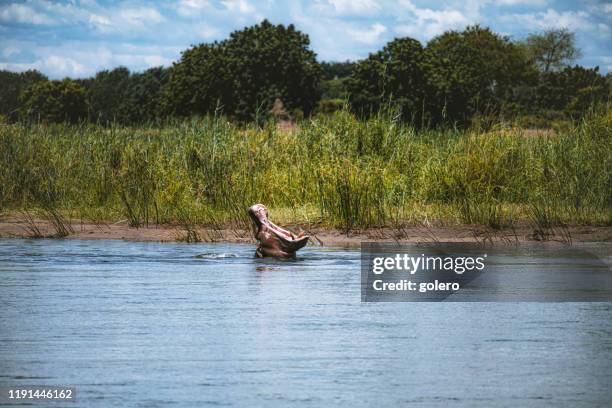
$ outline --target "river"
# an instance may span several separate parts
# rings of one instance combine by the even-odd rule
[[[0,386],[35,385],[76,387],[76,406],[99,407],[124,406],[160,407],[221,406],[311,407],[464,406],[534,406],[611,406],[612,398],[612,303],[361,303],[359,250],[306,247],[295,262],[254,258],[252,245],[152,243],[94,240],[0,240]]]

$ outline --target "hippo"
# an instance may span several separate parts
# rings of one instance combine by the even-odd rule
[[[253,221],[255,228],[255,237],[259,242],[256,252],[256,257],[270,257],[295,258],[296,251],[305,246],[309,240],[309,236],[305,235],[303,231],[298,235],[296,235],[290,231],[276,225],[269,220],[267,208],[262,204],[254,204],[248,210],[249,215]]]

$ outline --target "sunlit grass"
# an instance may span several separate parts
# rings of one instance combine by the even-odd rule
[[[16,124],[0,126],[0,210],[7,212],[29,211],[51,219],[63,235],[62,220],[76,218],[98,221],[126,220],[133,226],[170,223],[180,225],[208,224],[215,226],[249,227],[246,208],[257,201],[266,204],[280,223],[327,226],[348,229],[430,223],[479,224],[494,228],[507,228],[522,220],[543,226],[565,224],[611,224],[612,205],[612,113],[594,115],[561,132],[525,137],[524,130],[507,126],[484,133],[473,131],[417,131],[394,120],[392,116],[382,114],[362,123],[345,111],[334,115],[305,121],[297,132],[279,132],[275,126],[240,128],[221,118],[205,118],[158,127],[114,127]]]

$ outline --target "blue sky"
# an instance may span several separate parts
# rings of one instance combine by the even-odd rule
[[[575,31],[584,56],[577,62],[586,66],[599,65],[602,72],[612,71],[612,1],[591,0],[581,1],[546,0],[465,0],[461,1],[379,0],[209,0],[129,1],[93,0],[55,2],[38,0],[0,1],[0,69],[19,71],[35,68],[53,78],[90,76],[97,71],[122,65],[136,71],[159,65],[169,66],[180,57],[180,52],[192,45],[226,38],[231,31],[256,23],[266,18],[275,23],[291,23],[310,35],[312,48],[321,60],[342,60],[363,58],[396,37],[410,36],[424,43],[448,29],[461,29],[470,24],[479,23],[516,39],[523,39],[527,34],[549,28],[565,27]]]

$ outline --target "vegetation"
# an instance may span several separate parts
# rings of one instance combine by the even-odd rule
[[[323,62],[320,64],[323,71],[323,79],[321,82],[321,99],[317,108],[317,112],[325,112],[330,113],[340,109],[344,106],[344,101],[348,98],[347,83],[351,76],[356,64],[349,61],[343,62]]]
[[[21,100],[23,92],[35,83],[48,80],[46,77],[37,71],[32,70],[20,73],[10,72],[11,71],[0,70],[0,115],[8,120],[15,121],[19,118],[19,113],[21,106]]]
[[[22,113],[25,117],[35,121],[50,122],[58,122],[77,123],[87,118],[88,107],[85,89],[76,82],[69,79],[61,81],[43,81],[37,82],[23,92],[23,98],[25,102],[22,108]]]
[[[233,32],[228,40],[212,44],[203,44],[185,51],[180,61],[173,66],[165,96],[165,103],[170,113],[181,115],[204,114],[213,112],[220,107],[224,112],[241,120],[253,120],[257,115],[266,114],[276,99],[280,98],[288,110],[300,110],[308,115],[313,110],[319,97],[318,93],[321,70],[312,51],[308,49],[309,37],[296,30],[293,26],[273,25],[265,19],[261,24],[239,31]]]
[[[179,122],[167,126],[109,127],[88,124],[74,125],[17,124],[0,126],[0,207],[8,211],[42,211],[46,216],[128,221],[134,226],[161,223],[190,225],[202,223],[217,226],[227,222],[247,224],[245,208],[255,202],[264,202],[286,221],[320,224],[348,229],[387,225],[398,226],[430,220],[487,225],[493,228],[513,227],[519,220],[532,220],[543,226],[576,223],[610,225],[612,212],[612,110],[593,115],[552,135],[531,136],[520,128],[505,126],[488,132],[416,130],[397,121],[397,115],[379,113],[362,122],[346,110],[305,120],[298,131],[282,132],[271,123],[262,129],[252,125],[242,129],[218,116]]]
[[[413,123],[420,123],[423,111],[427,89],[423,48],[418,41],[408,38],[394,40],[385,46],[383,50],[370,56],[366,59],[357,64],[348,83],[348,89],[350,101],[355,110],[362,115],[376,114],[392,100],[399,107],[404,118],[411,119]]]
[[[549,72],[553,70],[559,70],[569,67],[581,54],[575,43],[575,34],[566,29],[561,29],[555,30],[551,29],[539,34],[533,34],[529,35],[523,44],[527,55],[536,66],[544,72]]]
[[[254,202],[264,202],[288,221],[314,223],[346,229],[385,226],[397,227],[426,220],[486,225],[492,228],[512,227],[520,220],[534,222],[541,232],[564,223],[611,224],[612,205],[612,114],[609,103],[612,80],[593,69],[569,65],[578,54],[572,34],[562,29],[533,35],[521,44],[479,26],[444,33],[424,45],[411,38],[398,38],[360,62],[318,63],[309,46],[308,36],[289,26],[265,22],[234,32],[224,41],[193,46],[170,68],[157,67],[135,74],[122,67],[100,72],[89,79],[50,81],[35,70],[20,74],[0,71],[0,210],[20,212],[27,221],[41,214],[52,222],[60,236],[71,232],[64,219],[127,220],[134,226],[165,222],[183,226],[189,240],[199,240],[194,225],[248,225],[245,209]],[[549,132],[534,132],[532,128],[555,128]],[[282,117],[284,131],[274,122]]]
[[[513,101],[515,90],[528,84],[529,77],[536,74],[519,47],[507,38],[494,33],[490,30],[474,26],[462,32],[451,31],[433,39],[426,47],[426,61],[430,90],[429,102],[434,104],[429,110],[433,123],[444,122],[454,124],[469,125],[472,120],[482,117],[503,117],[505,105]]]
[[[531,35],[520,43],[480,26],[471,26],[462,31],[448,31],[423,44],[410,37],[395,39],[363,60],[354,62],[318,62],[309,45],[309,37],[292,26],[275,25],[265,20],[259,24],[231,33],[228,39],[219,42],[199,44],[184,51],[179,61],[169,68],[157,67],[141,73],[131,73],[124,67],[101,71],[91,78],[68,81],[48,81],[42,74],[32,71],[20,74],[0,70],[0,113],[11,122],[19,120],[54,122],[85,120],[107,126],[116,123],[132,125],[150,122],[171,122],[177,118],[221,114],[236,122],[256,121],[261,124],[271,112],[275,101],[280,100],[289,118],[298,119],[317,113],[332,113],[347,107],[361,119],[377,114],[380,109],[395,108],[403,121],[417,127],[444,128],[479,126],[487,129],[496,123],[519,120],[527,127],[549,127],[560,122],[579,119],[594,106],[609,103],[612,77],[604,78],[596,68],[590,69],[569,65],[580,55],[572,32],[561,29]]]

